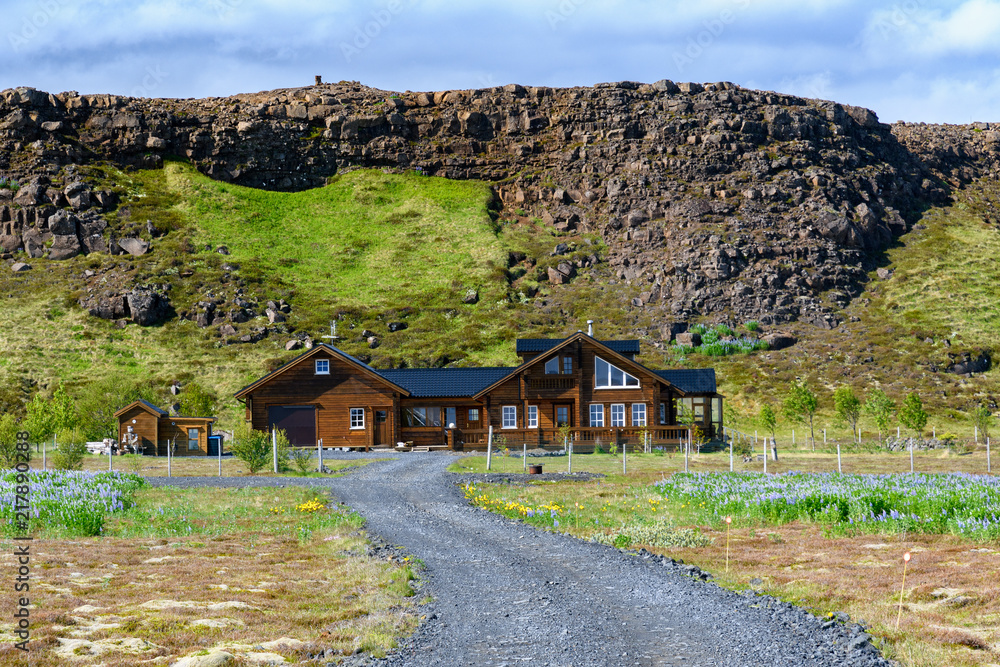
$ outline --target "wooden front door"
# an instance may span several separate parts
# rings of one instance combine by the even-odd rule
[[[554,405],[554,423],[557,428],[565,426],[572,426],[572,405]]]
[[[389,444],[388,439],[387,410],[375,410],[374,413],[375,431],[374,435],[375,445],[384,445]]]

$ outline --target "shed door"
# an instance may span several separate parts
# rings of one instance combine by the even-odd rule
[[[268,407],[268,421],[269,431],[275,429],[284,430],[291,445],[317,445],[316,433],[315,410],[314,406],[281,406],[281,407]]]

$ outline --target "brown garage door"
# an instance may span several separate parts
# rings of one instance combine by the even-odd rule
[[[285,431],[291,445],[316,445],[316,433],[315,410],[314,406],[282,406],[280,407],[269,407],[268,414],[269,430],[277,429]]]

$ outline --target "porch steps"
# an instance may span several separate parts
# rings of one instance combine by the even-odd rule
[[[428,446],[417,446],[410,449],[411,452],[420,453],[429,453],[432,449]]]

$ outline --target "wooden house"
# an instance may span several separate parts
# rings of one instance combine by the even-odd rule
[[[440,368],[377,370],[333,346],[321,344],[239,391],[236,396],[246,407],[246,418],[257,430],[285,429],[291,444],[365,448],[410,443],[416,446],[446,446],[456,448],[484,448],[489,429],[509,445],[561,443],[567,435],[582,443],[619,443],[652,436],[653,442],[677,442],[687,430],[678,425],[678,403],[688,408],[703,431],[711,438],[722,426],[722,397],[717,392],[714,369],[654,371],[637,362],[639,341],[599,341],[581,332],[564,339],[518,339],[517,352],[523,363],[516,367],[488,368]]]
[[[167,456],[168,448],[172,447],[171,454],[175,456],[207,456],[209,452],[209,439],[214,418],[196,417],[170,416],[167,412],[144,400],[138,400],[117,411],[114,415],[118,420],[119,425],[117,441],[120,447],[133,442],[144,455]]]

